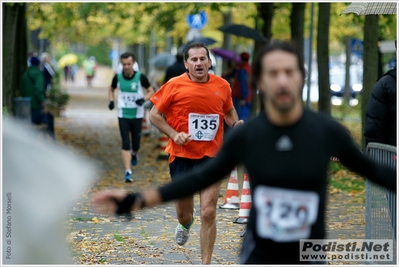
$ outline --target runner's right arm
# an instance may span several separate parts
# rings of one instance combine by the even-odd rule
[[[158,188],[147,189],[140,193],[128,194],[125,190],[119,189],[105,190],[93,194],[92,201],[92,205],[99,211],[103,213],[113,213],[120,212],[119,214],[127,213],[131,210],[137,210],[145,207],[149,207],[190,195],[205,188],[219,180],[221,180],[240,162],[240,152],[246,145],[245,138],[242,132],[245,129],[237,129],[229,136],[215,158],[210,159],[206,162],[202,166],[180,174],[178,178],[167,184]]]
[[[170,138],[177,144],[179,145],[183,145],[185,143],[190,141],[190,139],[191,135],[183,132],[178,132],[169,125],[163,116],[163,113],[158,110],[154,104],[150,112],[150,120],[158,130],[165,134]]]
[[[115,75],[113,79],[108,93],[109,101],[109,106],[108,106],[111,111],[114,107],[114,91],[117,87],[117,75]]]

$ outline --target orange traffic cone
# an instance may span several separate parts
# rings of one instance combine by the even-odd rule
[[[241,200],[240,205],[239,216],[234,222],[234,223],[245,224],[248,222],[248,219],[250,211],[252,204],[251,193],[249,183],[249,178],[248,174],[244,174],[244,178],[242,192]]]
[[[234,167],[234,168],[231,173],[227,188],[225,200],[225,202],[223,205],[219,206],[219,208],[226,209],[232,209],[236,210],[239,209],[239,192],[237,173],[237,167]]]
[[[142,122],[142,126],[141,135],[144,136],[148,136],[150,134],[149,127],[149,118],[147,118],[149,115],[148,110],[145,109],[144,118],[143,116]]]
[[[158,160],[164,160],[169,158],[169,154],[165,152],[165,149],[167,145],[169,139],[165,134],[161,133],[159,137],[159,149]]]

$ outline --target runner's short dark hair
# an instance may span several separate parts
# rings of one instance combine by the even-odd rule
[[[210,59],[210,55],[209,50],[206,45],[205,43],[199,42],[192,42],[187,44],[184,50],[184,58],[185,62],[187,60],[189,56],[188,51],[193,48],[205,48],[208,59]]]
[[[126,52],[120,55],[120,59],[126,59],[130,57],[132,57],[133,61],[135,61],[135,55],[133,53],[129,52]]]
[[[294,54],[297,58],[298,67],[303,77],[304,81],[306,77],[306,72],[304,64],[304,60],[302,54],[293,42],[285,41],[274,41],[260,49],[257,55],[254,59],[252,66],[252,84],[257,85],[260,79],[262,71],[262,61],[265,55],[271,52],[279,50]]]

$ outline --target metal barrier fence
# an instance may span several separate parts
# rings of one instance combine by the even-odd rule
[[[396,264],[397,260],[396,253],[397,253],[396,244],[396,193],[386,189],[367,180],[366,183],[366,216],[365,235],[366,239],[393,239],[394,249],[394,258],[392,264]],[[371,142],[367,146],[366,153],[373,161],[394,168],[396,171],[396,162],[397,148],[393,146],[384,144]],[[388,264],[388,262],[377,262],[377,261],[372,264]]]

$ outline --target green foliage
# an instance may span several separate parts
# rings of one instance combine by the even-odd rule
[[[336,173],[341,170],[344,170],[345,168],[341,163],[334,161],[330,162],[330,163],[328,167],[328,172],[331,173]]]
[[[70,96],[64,88],[61,88],[61,80],[60,82],[61,77],[60,70],[56,70],[55,72],[55,76],[53,78],[52,85],[51,89],[47,92],[46,106],[50,108],[54,108],[58,109],[63,107],[67,105],[70,99]]]
[[[51,107],[58,108],[64,107],[69,102],[70,98],[69,94],[65,90],[58,87],[54,87],[49,90],[47,97],[47,101],[48,99],[47,105]]]
[[[364,190],[365,184],[364,180],[360,178],[356,179],[354,179],[350,177],[341,177],[338,179],[330,179],[329,183],[330,183],[331,186],[345,192],[350,192],[353,190],[357,191],[361,191]]]
[[[7,106],[3,106],[2,113],[3,111],[3,116],[5,116],[9,115]]]
[[[123,237],[117,233],[114,233],[114,237],[117,241],[121,242],[125,242]]]
[[[119,2],[113,3],[71,2],[29,2],[27,13],[28,25],[31,30],[42,28],[40,37],[49,39],[52,44],[61,43],[81,43],[96,46],[103,42],[102,40],[118,38],[130,45],[140,43],[149,44],[151,32],[155,31],[157,47],[165,47],[165,35],[174,36],[174,41],[185,40],[189,28],[186,22],[186,16],[202,10],[208,14],[208,23],[201,31],[204,36],[209,36],[218,40],[217,46],[222,46],[223,34],[216,29],[221,26],[224,14],[231,11],[233,23],[240,23],[251,27],[263,24],[256,11],[256,4],[248,2],[226,3],[188,2],[184,3],[174,2]],[[364,16],[358,16],[354,14],[340,14],[350,3],[334,2],[331,6],[330,49],[331,54],[339,54],[344,50],[343,41],[346,36],[363,39]],[[289,18],[292,7],[291,3],[276,2],[272,25],[273,39],[290,39],[290,34]],[[382,40],[396,39],[396,15],[379,15],[379,33]],[[309,37],[310,19],[310,9],[311,3],[306,4],[304,27],[305,38]],[[233,47],[238,46],[243,47],[252,44],[251,40],[234,36],[232,40]],[[92,52],[101,64],[110,64],[108,57],[110,46],[102,56],[96,51]],[[316,2],[314,15],[315,35],[317,34],[317,22],[318,6]]]
[[[145,240],[149,241],[151,246],[154,246],[155,245],[154,242],[153,242],[145,231],[146,230],[142,227],[141,226],[141,230],[140,232],[142,236]]]
[[[350,106],[348,102],[344,101],[343,101],[342,105],[336,106],[332,115],[339,120],[342,121],[347,117],[352,110],[353,107]],[[357,106],[359,106],[358,104]]]
[[[88,49],[86,55],[87,57],[94,56],[99,64],[104,65],[111,66],[112,64],[111,60],[109,57],[109,53],[111,49],[111,47],[106,41],[102,41],[97,45],[92,45],[88,46]]]
[[[335,118],[341,121],[345,120],[347,118],[359,118],[361,113],[361,104],[355,105],[357,106],[351,106],[346,102],[343,103],[345,104],[339,106],[333,105],[331,107],[331,115]],[[361,102],[361,95],[358,95],[357,98],[359,102],[360,104]]]
[[[365,197],[364,198],[365,184],[365,180],[359,176],[349,170],[339,162],[330,162],[328,172],[329,173],[328,177],[328,182],[330,186],[334,190],[338,190],[342,192],[347,194],[351,194],[355,201],[360,203],[364,203]]]
[[[117,241],[125,243],[125,241],[123,237],[119,234],[119,226],[118,226],[113,236],[114,236],[114,237]]]

